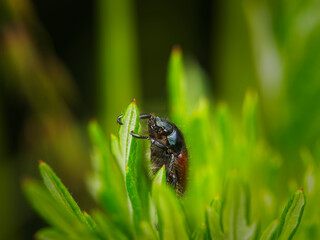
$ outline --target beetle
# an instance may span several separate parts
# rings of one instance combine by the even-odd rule
[[[159,117],[152,114],[140,114],[139,119],[148,119],[148,136],[139,135],[131,131],[132,136],[139,139],[145,139],[151,141],[150,151],[151,149],[151,165],[153,174],[160,170],[163,165],[165,165],[166,175],[166,180],[167,184],[172,185],[181,197],[184,193],[186,188],[187,182],[188,160],[188,153],[183,135],[179,128],[173,123],[164,118]],[[121,119],[123,115],[117,117],[117,122],[122,125]]]

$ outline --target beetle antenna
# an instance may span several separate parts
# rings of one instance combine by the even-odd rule
[[[160,142],[152,138],[147,136],[139,135],[135,133],[132,130],[130,133],[133,137],[137,138],[142,139],[150,140],[152,144],[153,144],[162,149],[167,150],[168,148],[167,146]]]

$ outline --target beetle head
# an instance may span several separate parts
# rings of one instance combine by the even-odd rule
[[[166,136],[172,133],[172,132],[174,128],[173,124],[164,118],[156,117],[157,116],[152,116],[149,120],[148,124],[149,126],[149,133],[152,135],[157,135],[158,137],[162,136]]]

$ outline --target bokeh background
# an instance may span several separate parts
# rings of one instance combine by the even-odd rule
[[[261,128],[268,144],[278,151],[284,161],[282,188],[286,191],[289,186],[301,183],[305,169],[305,162],[312,157],[318,165],[320,151],[320,0],[301,1],[251,0],[200,0],[155,1],[110,0],[82,1],[68,0],[1,0],[0,7],[0,239],[31,239],[36,230],[46,225],[29,206],[21,192],[21,180],[29,176],[37,176],[37,161],[41,159],[49,163],[77,200],[82,209],[92,209],[93,202],[86,190],[85,178],[90,168],[90,145],[87,134],[87,125],[90,119],[96,118],[107,132],[116,132],[116,118],[134,97],[141,111],[156,113],[163,116],[168,116],[166,85],[167,65],[172,47],[178,44],[183,48],[186,68],[192,74],[192,66],[199,65],[207,87],[207,91],[215,103],[226,102],[230,108],[235,119],[240,118],[242,103],[247,89],[255,89],[259,94]]]

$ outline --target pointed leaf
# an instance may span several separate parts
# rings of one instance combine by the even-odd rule
[[[281,218],[280,227],[279,225],[278,239],[282,240],[287,239],[292,239],[292,238],[296,231],[301,221],[301,220],[306,202],[304,193],[301,188],[294,194],[288,202],[284,210],[283,211]]]
[[[134,215],[134,220],[137,228],[138,227],[139,227],[138,223],[140,222],[142,215],[141,210],[142,212],[141,202],[138,193],[136,185],[136,181],[133,171],[135,170],[128,166],[127,168],[126,179],[127,189],[129,197],[131,202]]]
[[[225,234],[227,239],[255,239],[257,232],[257,224],[254,223],[250,225],[249,222],[249,196],[247,188],[244,184],[239,178],[235,172],[231,177],[228,184],[227,190],[226,197],[223,207],[223,226]]]
[[[175,193],[169,186],[165,185],[159,185],[155,184],[153,189],[152,196],[154,202],[157,210],[158,218],[158,225],[160,237],[162,239],[188,239],[189,237],[187,233],[186,226],[185,218],[182,210]]]
[[[119,126],[118,134],[119,136],[119,147],[122,157],[121,168],[124,174],[126,171],[126,167],[129,163],[128,162],[130,157],[134,157],[132,156],[135,155],[135,150],[134,148],[136,144],[136,139],[132,137],[131,132],[138,133],[139,125],[139,116],[137,107],[134,101],[127,108],[121,120],[123,124]]]
[[[275,219],[277,220],[272,221],[269,226],[265,229],[260,238],[260,240],[271,240],[275,239],[275,237],[277,233],[278,227],[280,222],[279,219]]]
[[[131,223],[131,213],[130,215],[131,208],[127,194],[126,187],[123,174],[118,164],[112,157],[109,151],[108,145],[102,130],[96,122],[92,121],[89,125],[89,133],[94,146],[95,154],[94,156],[96,157],[99,163],[99,167],[96,168],[96,181],[101,182],[100,187],[98,190],[97,198],[99,202],[102,206],[107,212],[109,216],[119,227],[125,231],[132,230]]]
[[[182,52],[180,47],[176,46],[172,50],[171,56],[169,62],[167,78],[169,98],[170,114],[170,118],[173,122],[179,126],[182,126],[187,112],[186,102],[185,98],[186,94],[185,89],[186,91],[184,76]]]
[[[151,227],[153,226],[149,225],[151,224],[145,221],[142,221],[140,224],[141,234],[139,236],[140,239],[155,239],[155,240],[159,239],[159,236],[157,230],[156,232],[154,228]]]
[[[51,228],[46,228],[39,230],[36,234],[35,238],[38,240],[70,240],[73,238],[69,237],[68,237],[63,233],[55,229]]]
[[[222,225],[221,218],[222,220],[221,211],[221,200],[219,196],[216,196],[211,205],[207,210],[206,213],[206,218],[207,226],[208,226],[211,239],[215,239],[220,240],[224,239],[224,235],[222,229]]]
[[[37,182],[33,180],[25,180],[23,183],[23,189],[26,196],[33,207],[43,219],[45,219],[52,226],[71,236],[76,236],[75,229],[79,229],[83,227],[76,215],[69,211],[66,211],[65,207],[61,207],[60,203],[56,202],[46,189]]]
[[[119,126],[118,135],[119,133],[119,146],[120,152],[122,156],[122,167],[125,171],[125,180],[127,188],[128,195],[132,206],[135,223],[135,227],[139,227],[139,222],[142,216],[141,209],[141,203],[137,188],[137,184],[136,180],[137,176],[137,168],[136,164],[139,160],[140,154],[138,151],[140,143],[137,139],[132,137],[131,132],[139,134],[139,115],[137,107],[134,100],[127,108],[121,120],[123,124]]]
[[[74,237],[68,236],[64,233],[53,228],[45,228],[38,231],[35,236],[37,240],[73,240],[77,239],[96,240],[100,240],[101,238],[92,234],[93,233],[83,231],[78,234],[77,237]]]
[[[193,229],[199,227],[205,217],[205,207],[214,197],[220,187],[219,175],[221,171],[220,171],[218,166],[219,162],[215,156],[215,149],[213,149],[214,144],[213,139],[213,130],[209,111],[210,107],[208,99],[201,97],[194,112],[190,115],[185,133],[185,138],[188,148],[188,155],[190,156],[188,164],[188,168],[192,171],[188,176],[187,193],[183,200],[184,202],[184,207],[189,210],[185,212],[189,226]]]
[[[257,133],[258,127],[257,129],[257,124],[258,112],[257,114],[258,106],[258,97],[257,93],[252,91],[248,91],[246,94],[243,106],[243,114],[242,112],[243,118],[243,126],[245,134],[246,140],[251,144],[255,142],[257,137]]]
[[[105,240],[106,239],[112,239],[117,240],[134,239],[134,238],[130,229],[128,229],[120,230],[118,225],[114,225],[108,218],[105,214],[100,211],[94,211],[92,214],[94,219],[97,224],[98,228]]]
[[[152,182],[152,188],[153,188],[158,185],[165,185],[166,183],[166,177],[165,166],[163,166],[156,174]]]
[[[47,188],[53,197],[65,210],[70,212],[70,213],[75,215],[82,223],[89,227],[90,227],[87,221],[79,207],[61,181],[47,164],[41,161],[39,165],[40,173]]]
[[[191,239],[194,240],[208,240],[213,238],[210,238],[208,227],[204,223],[200,225],[194,232]]]
[[[113,134],[110,135],[110,139],[111,151],[113,156],[117,161],[119,166],[122,166],[123,162],[122,164],[122,156],[120,151],[119,142],[118,138]]]
[[[91,216],[86,212],[84,211],[83,213],[85,218],[86,218],[87,221],[93,231],[93,232],[98,233],[99,231],[95,222]]]
[[[89,125],[88,126],[88,132],[90,136],[92,144],[93,144],[98,160],[95,167],[96,170],[104,173],[105,174],[109,171],[115,172],[116,171],[120,170],[120,167],[121,163],[112,158],[110,154],[109,146],[106,139],[105,135],[103,131],[97,122],[98,121],[90,121]],[[111,134],[111,140],[116,138],[115,136]]]
[[[152,226],[154,230],[158,233],[158,216],[156,207],[154,201],[150,195],[149,196],[149,206],[150,220],[151,228]]]

